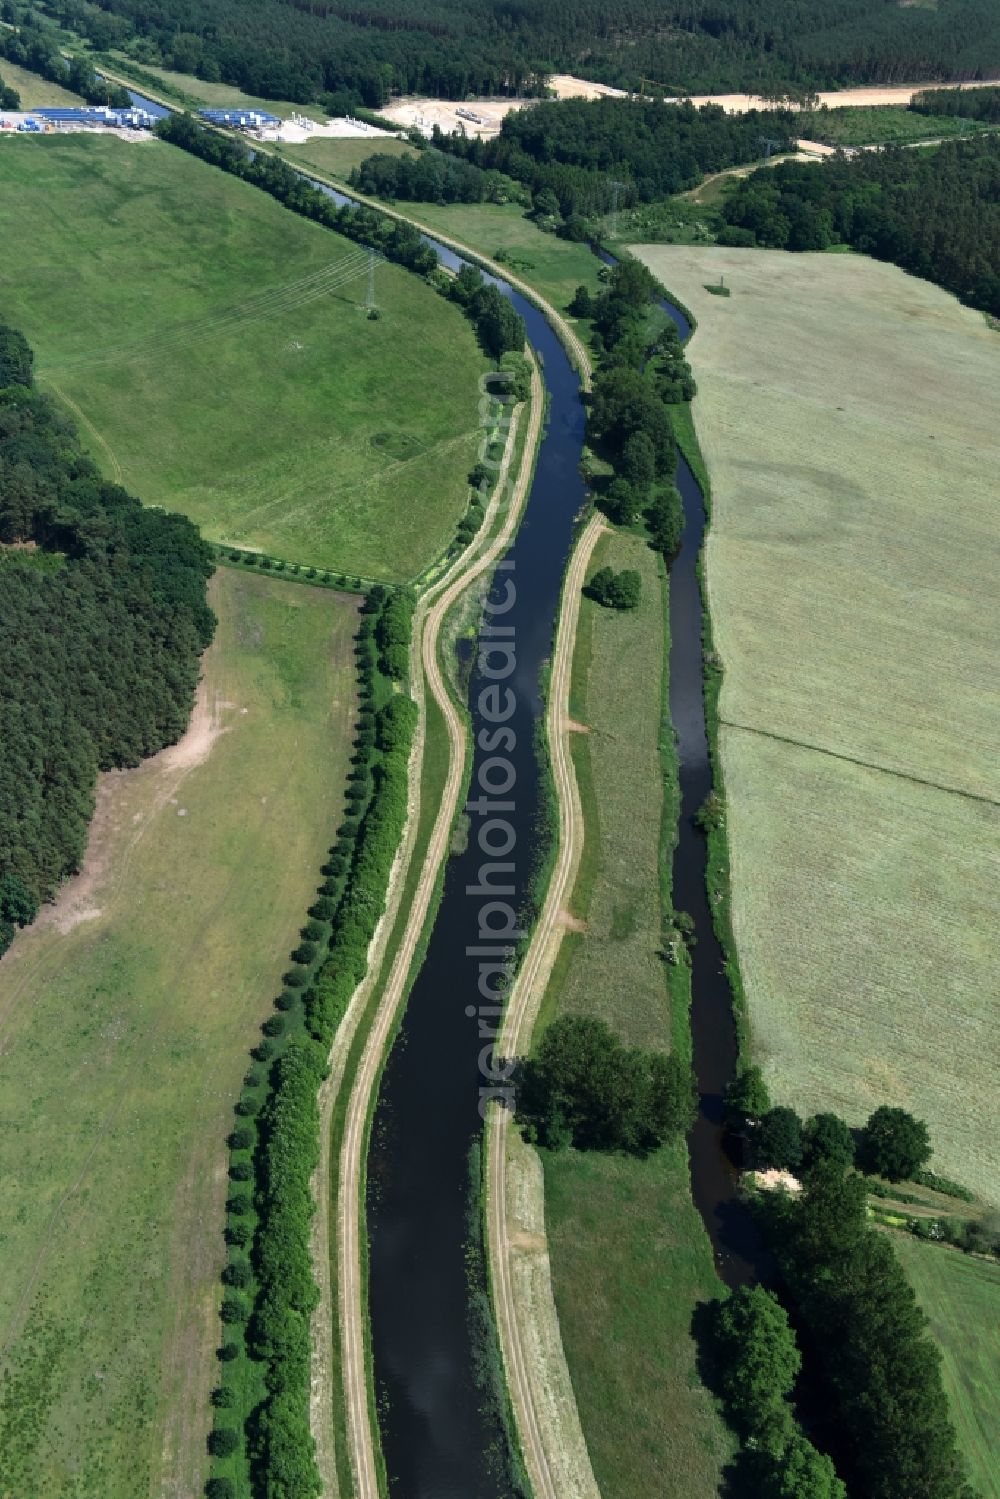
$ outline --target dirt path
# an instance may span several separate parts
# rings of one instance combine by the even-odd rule
[[[510,1113],[494,1106],[487,1120],[488,1195],[487,1224],[492,1292],[512,1405],[535,1499],[558,1499],[562,1496],[598,1494],[568,1377],[558,1380],[571,1398],[553,1398],[554,1375],[536,1358],[529,1358],[523,1315],[543,1315],[551,1331],[547,1341],[558,1350],[554,1362],[561,1376],[566,1367],[554,1304],[524,1307],[516,1285],[515,1260],[524,1252],[511,1238],[507,1214]],[[527,1049],[538,1009],[564,930],[563,910],[574,885],[583,843],[583,815],[569,747],[569,693],[582,587],[591,553],[604,528],[601,518],[594,515],[580,537],[567,570],[551,672],[546,727],[559,813],[559,849],[543,908],[506,1009],[498,1050],[503,1057],[521,1054]]]

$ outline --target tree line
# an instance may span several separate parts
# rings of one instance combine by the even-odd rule
[[[33,385],[31,349],[16,330],[0,325],[0,658],[4,663],[0,687],[0,954],[8,947],[15,926],[27,924],[65,876],[78,869],[84,850],[98,771],[134,765],[181,737],[190,715],[202,652],[212,638],[215,620],[206,600],[206,583],[214,568],[211,553],[190,520],[144,507],[120,486],[104,480],[83,452],[72,423]]]
[[[760,159],[762,134],[790,145],[793,116],[784,111],[727,114],[720,106],[638,101],[619,98],[602,98],[594,100],[572,99],[508,113],[496,137],[481,139],[434,131],[434,144],[489,172],[503,174],[524,184],[533,195],[536,212],[553,211],[570,224],[569,237],[587,237],[572,229],[572,221],[608,213],[616,198],[620,207],[650,201],[699,185],[705,174]]]
[[[606,284],[596,296],[583,286],[578,288],[568,310],[592,322],[592,342],[599,359],[588,402],[587,441],[597,456],[611,466],[612,478],[598,482],[597,503],[616,524],[631,526],[643,520],[652,545],[669,563],[679,548],[684,522],[681,499],[675,484],[677,453],[668,406],[692,399],[696,387],[675,326],[669,321],[651,339],[647,330],[650,311],[660,298],[660,290],[650,272],[637,261],[624,260],[602,273]]]
[[[64,59],[54,36],[32,24],[29,16],[19,30],[0,29],[0,54],[11,62],[79,95],[89,104],[127,108],[131,101],[126,89],[98,78],[92,65],[85,58]],[[19,102],[2,104],[4,108],[16,109]]]
[[[840,242],[939,284],[970,305],[1000,317],[1000,136],[986,134],[945,143],[930,150],[891,148],[859,154],[849,159],[837,156],[821,164],[783,163],[772,169],[756,171],[738,184],[723,206],[724,227],[719,237],[721,243],[819,251]]]
[[[339,0],[259,0],[251,7],[234,0],[104,0],[100,9],[82,0],[45,0],[55,17],[100,48],[123,47],[140,63],[166,66],[267,97],[304,102],[351,90],[376,109],[398,92],[460,98],[472,95],[540,93],[550,71],[575,72],[629,89],[661,86],[669,93],[741,90],[783,92],[795,87],[833,88],[846,84],[978,77],[1000,67],[1000,18],[991,0],[954,0],[940,7],[871,6],[870,0],[814,0],[807,6],[788,0],[601,0],[537,0],[529,7],[498,0],[381,0],[378,8]]]
[[[264,1037],[253,1050],[254,1062],[269,1064],[269,1073],[252,1067],[236,1105],[236,1126],[230,1136],[232,1189],[227,1200],[226,1238],[228,1249],[221,1313],[225,1340],[218,1353],[225,1367],[245,1355],[263,1365],[264,1398],[250,1411],[239,1407],[247,1382],[238,1376],[225,1377],[213,1394],[214,1418],[208,1449],[218,1461],[205,1489],[209,1499],[233,1499],[237,1487],[229,1474],[233,1458],[243,1452],[249,1462],[253,1491],[293,1499],[313,1499],[321,1490],[310,1423],[310,1317],[319,1297],[311,1268],[310,1238],[315,1205],[309,1185],[319,1154],[318,1090],[324,1076],[329,1048],[354,990],[366,972],[369,944],[385,906],[390,870],[403,833],[408,804],[408,760],[418,709],[407,693],[391,691],[407,652],[412,608],[407,598],[378,586],[367,595],[355,643],[360,699],[344,818],[322,871],[323,878],[272,1016],[263,1024]]]
[[[937,89],[920,91],[910,100],[909,109],[920,114],[938,116],[954,116],[992,123],[1000,123],[1000,87],[978,87],[970,89]]]

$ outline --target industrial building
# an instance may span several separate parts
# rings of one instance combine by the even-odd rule
[[[109,128],[150,129],[154,122],[153,116],[145,109],[133,105],[127,108],[81,107],[50,107],[33,109],[29,112],[5,112],[0,119],[0,128],[15,130],[22,133],[49,133],[54,131]]]
[[[280,126],[282,122],[279,117],[263,110],[233,107],[228,109],[222,108],[204,108],[198,111],[201,117],[213,125],[253,131]]]

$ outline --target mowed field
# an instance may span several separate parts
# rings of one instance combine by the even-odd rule
[[[696,1304],[721,1293],[704,1227],[690,1200],[687,1148],[676,1142],[647,1159],[593,1152],[542,1152],[545,1178],[545,1225],[561,1335],[594,1474],[604,1499],[659,1495],[677,1499],[711,1499],[731,1448],[711,1398],[698,1379],[690,1323]],[[659,560],[641,539],[621,532],[599,542],[591,566],[639,569],[644,593],[638,611],[618,614],[584,598],[574,663],[571,711],[590,730],[575,737],[574,754],[586,823],[585,850],[570,909],[587,930],[568,933],[546,999],[543,1024],[559,1013],[584,1013],[604,1019],[628,1044],[671,1049],[671,1008],[660,948],[659,883],[660,812],[663,798],[661,684],[667,640],[666,601]]]
[[[259,548],[285,559],[369,577],[404,580],[419,572],[449,542],[468,501],[467,475],[478,448],[477,380],[485,364],[468,321],[414,274],[384,263],[375,272],[380,321],[365,318],[365,250],[289,211],[260,191],[168,145],[79,136],[0,141],[0,312],[34,344],[38,381],[67,402],[100,466],[144,500],[188,513],[211,539]]]
[[[209,1391],[215,1377],[227,1155],[225,1138],[259,1023],[269,1012],[341,811],[354,707],[353,598],[221,570],[210,587],[220,627],[206,660],[198,707],[186,738],[136,770],[103,776],[84,870],[0,963],[0,1366],[0,1492],[14,1499],[192,1499],[204,1480]]]
[[[1000,1423],[1000,1265],[902,1234],[895,1234],[892,1241],[922,1307],[930,1320],[931,1330],[943,1356],[942,1374],[960,1444],[969,1464],[971,1482],[984,1499],[1000,1499],[1000,1450],[996,1441]]]
[[[981,317],[929,284],[862,257],[641,246],[637,253],[699,319],[689,353],[699,385],[695,417],[715,495],[706,569],[716,642],[726,670],[721,710],[736,936],[749,996],[752,1043],[776,1098],[807,1113],[832,1107],[857,1124],[879,1103],[902,1105],[928,1121],[935,1149],[932,1165],[996,1201],[1000,1192],[995,1156],[999,1046],[995,1007],[1000,972],[995,941],[999,776],[998,762],[996,476],[1000,469],[1000,340]],[[727,300],[705,294],[722,272],[733,293]]]

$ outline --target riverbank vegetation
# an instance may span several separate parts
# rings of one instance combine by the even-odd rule
[[[704,1226],[691,1201],[687,1150],[677,1139],[644,1158],[571,1149],[541,1151],[545,1175],[545,1224],[559,1324],[580,1417],[600,1492],[613,1499],[655,1492],[684,1496],[714,1492],[729,1454],[729,1437],[696,1371],[691,1322],[695,1306],[721,1292]],[[639,535],[618,531],[598,541],[591,566],[635,569],[643,579],[639,606],[625,613],[610,612],[584,595],[573,665],[570,712],[581,728],[571,739],[585,822],[584,850],[570,905],[571,916],[540,1018],[542,1028],[558,1015],[583,1014],[604,1021],[623,1043],[689,1059],[687,968],[682,941],[675,967],[661,956],[671,938],[670,857],[676,824],[676,763],[672,734],[665,716],[667,624],[663,563]],[[662,680],[662,698],[648,687]]]
[[[6,142],[0,165],[0,227],[29,239],[33,248],[5,289],[7,316],[22,325],[35,347],[38,382],[77,408],[83,437],[108,478],[120,478],[146,502],[184,511],[213,539],[365,579],[406,580],[444,550],[466,509],[478,438],[477,383],[486,364],[460,314],[419,279],[390,263],[375,268],[376,322],[365,319],[366,265],[363,247],[291,213],[236,179],[154,141],[139,148],[115,139],[75,135]],[[73,201],[73,244],[67,238],[61,204]]]
[[[226,1258],[221,1235],[225,1199],[252,1192],[245,1179],[226,1180],[225,1142],[244,1075],[267,1064],[247,1061],[247,1047],[281,986],[332,830],[342,816],[354,706],[352,640],[358,622],[355,599],[222,569],[209,586],[218,629],[203,661],[204,676],[193,725],[180,744],[136,768],[102,777],[84,872],[0,963],[1,1076],[7,1122],[0,1145],[5,1191],[0,1215],[5,1271],[0,1296],[6,1375],[0,1406],[5,1479],[14,1493],[41,1494],[72,1488],[84,1499],[134,1499],[136,1492],[197,1494],[205,1477],[210,1388],[220,1375],[214,1351],[240,1329],[219,1336],[218,1308],[222,1293],[241,1302],[246,1292],[235,1280],[219,1285]],[[233,1246],[233,1265],[247,1254]]]
[[[180,738],[191,714],[201,654],[211,640],[215,621],[204,594],[213,566],[210,551],[185,517],[146,509],[120,486],[104,482],[82,451],[74,427],[34,384],[32,350],[20,332],[0,324],[0,654],[3,660],[3,766],[0,778],[0,958],[18,927],[28,924],[66,875],[77,872],[84,852],[98,771],[135,765]]]
[[[714,492],[706,571],[716,649],[726,669],[719,707],[734,924],[747,997],[753,1050],[775,1098],[806,1115],[827,1110],[858,1126],[879,1104],[894,1103],[928,1122],[936,1169],[994,1201],[996,1178],[988,1147],[997,1047],[985,998],[999,983],[991,941],[989,851],[997,835],[997,787],[981,690],[995,614],[991,581],[979,562],[993,529],[989,475],[1000,460],[989,414],[999,398],[992,330],[933,286],[864,258],[663,247],[636,251],[699,318],[691,354],[700,387],[694,410]],[[729,300],[708,297],[703,286],[722,271],[734,292]],[[941,485],[952,495],[947,529],[938,524]],[[935,579],[932,605],[925,593],[929,566]]]

